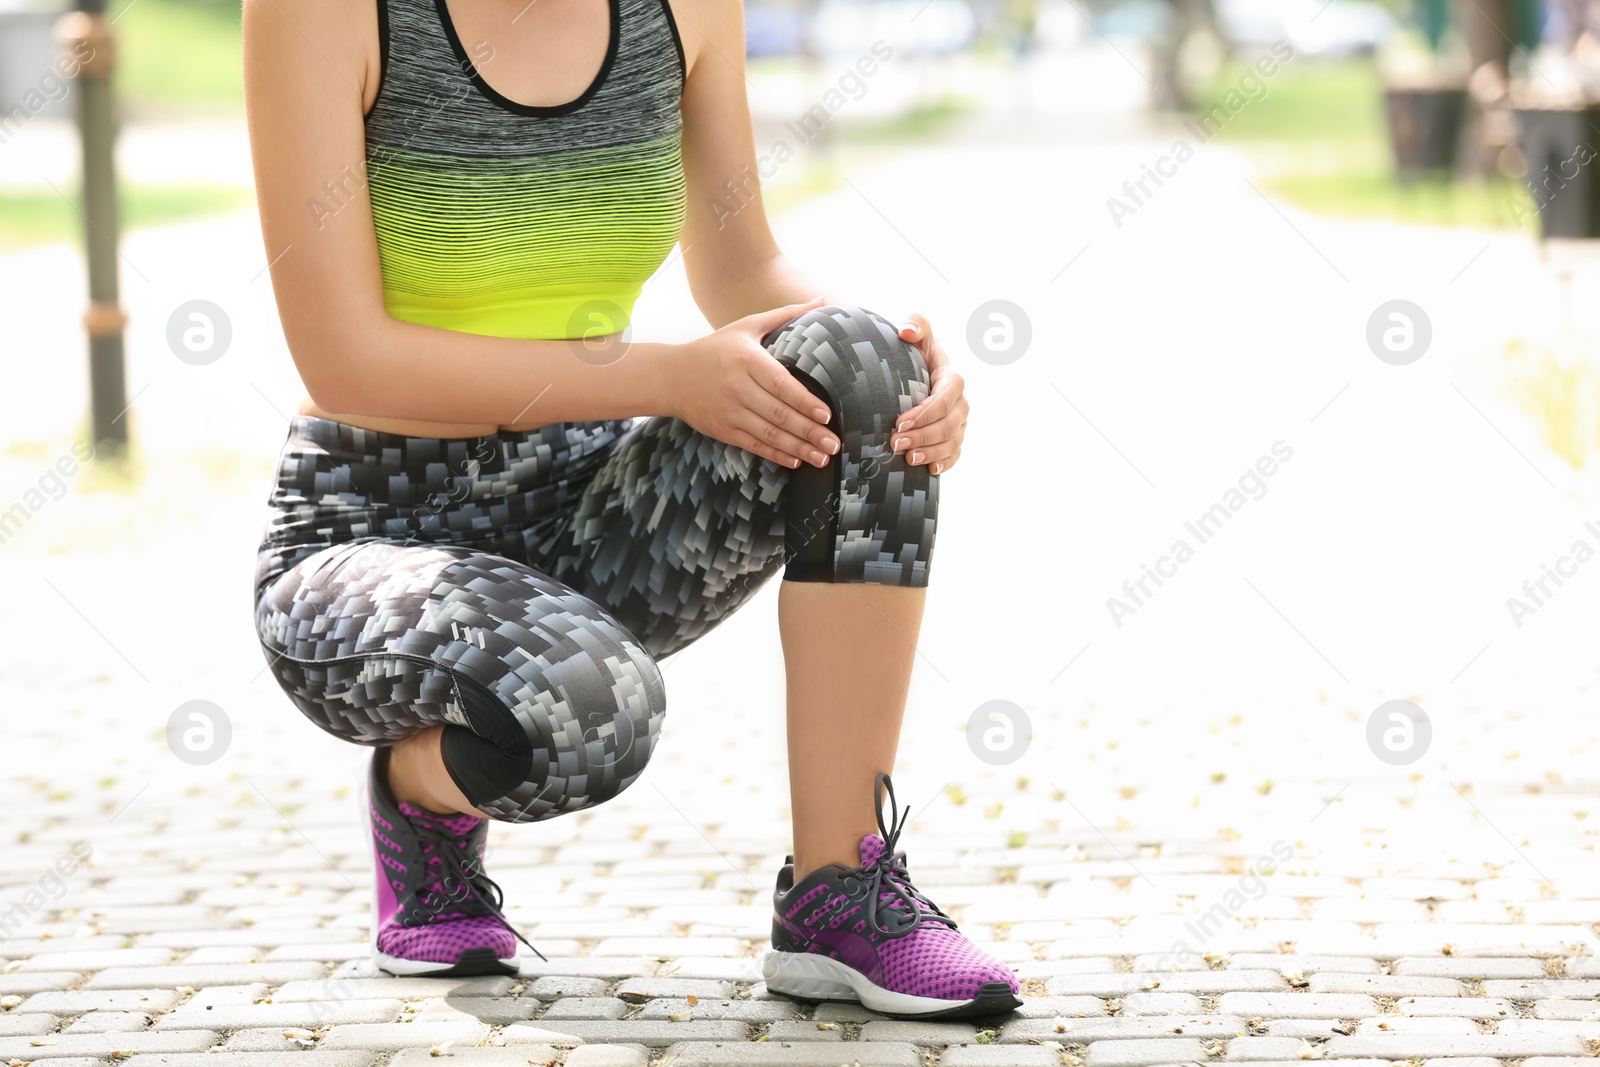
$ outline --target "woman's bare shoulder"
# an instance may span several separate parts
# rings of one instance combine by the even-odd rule
[[[252,55],[280,60],[316,61],[328,65],[350,84],[359,88],[376,69],[378,50],[377,0],[241,0],[247,65]]]
[[[686,59],[691,71],[701,54],[743,57],[743,0],[669,0],[685,46]]]

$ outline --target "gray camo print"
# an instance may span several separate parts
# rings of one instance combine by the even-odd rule
[[[831,566],[814,580],[925,587],[937,523],[938,477],[908,465],[889,448],[894,420],[928,395],[928,374],[920,356],[883,318],[857,308],[828,306],[808,313],[767,338],[776,359],[824,387],[843,447],[828,469],[796,472],[705,436],[677,418],[575,423],[477,438],[441,440],[377,433],[322,419],[296,418],[281,458],[256,574],[258,636],[273,672],[295,705],[323,730],[358,744],[387,745],[441,722],[469,727],[459,680],[475,681],[509,708],[533,752],[532,776],[506,796],[478,805],[497,820],[534,821],[600,804],[634,783],[655,747],[667,705],[657,659],[685,647],[737,610],[796,552],[820,538],[831,540]],[[826,494],[791,491],[803,479],[823,478]],[[789,507],[804,494],[809,511]]]

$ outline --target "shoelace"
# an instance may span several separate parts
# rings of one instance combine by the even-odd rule
[[[505,919],[502,912],[503,890],[480,868],[474,876],[469,877],[461,861],[457,838],[435,827],[409,819],[416,835],[421,841],[434,844],[434,855],[438,856],[443,864],[472,895],[472,899],[483,909],[483,914],[491,917],[542,960],[548,962],[546,957]],[[433,888],[441,880],[434,880],[423,891],[449,899],[448,894]],[[485,893],[492,897],[492,901],[486,898]]]
[[[916,929],[924,919],[955,928],[954,920],[924,896],[911,883],[904,852],[897,849],[898,839],[912,816],[908,808],[903,814],[898,806],[889,775],[879,771],[875,781],[875,799],[877,823],[885,846],[876,861],[854,869],[867,883],[866,919],[871,925],[882,933],[906,934]],[[903,904],[911,917],[908,923],[892,931],[877,920],[882,898],[886,894],[892,898],[884,908],[901,913],[898,904]],[[885,792],[891,805],[889,821],[885,823],[884,808]]]

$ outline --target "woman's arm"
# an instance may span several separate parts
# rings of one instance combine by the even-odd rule
[[[673,0],[683,39],[692,63],[684,95],[684,157],[688,197],[683,253],[693,295],[706,318],[716,326],[772,306],[791,303],[816,290],[783,255],[772,235],[760,195],[756,157],[745,78],[742,0]],[[900,417],[890,446],[912,465],[927,465],[936,474],[950,469],[960,456],[969,409],[962,380],[925,317],[912,314],[898,330],[902,339],[918,347],[930,371],[930,396]],[[727,194],[730,181],[739,194],[736,202]]]
[[[749,314],[805,299],[819,291],[781,251],[773,237],[762,202],[746,85],[743,7],[741,0],[672,0],[690,65],[683,98],[683,153],[687,191],[687,209],[683,240],[685,266],[695,302],[714,327]],[[727,186],[731,181],[739,198],[730,197]]]
[[[383,306],[380,267],[364,173],[365,148],[363,116],[377,89],[375,0],[243,0],[246,105],[265,244],[284,333],[304,383],[317,405],[329,412],[434,422],[542,425],[562,421],[676,413],[667,372],[677,346],[643,343],[630,345],[625,358],[604,366],[578,358],[567,341],[525,341],[486,337],[406,323],[390,317]]]

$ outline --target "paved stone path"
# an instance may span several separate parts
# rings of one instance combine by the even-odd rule
[[[969,373],[976,407],[968,456],[946,484],[948,509],[897,784],[918,815],[906,843],[917,882],[1025,979],[1024,1009],[980,1024],[909,1024],[773,996],[759,982],[770,882],[787,844],[779,666],[770,589],[713,636],[666,663],[671,712],[660,752],[639,784],[604,809],[538,826],[493,828],[491,865],[515,921],[546,954],[514,980],[405,980],[376,976],[366,961],[371,861],[354,804],[362,754],[309,728],[265,678],[250,628],[247,584],[267,472],[294,390],[247,216],[130,240],[130,393],[149,462],[135,494],[95,492],[87,474],[3,547],[8,606],[0,616],[0,707],[5,707],[0,829],[0,1064],[262,1067],[715,1064],[1134,1067],[1219,1061],[1444,1067],[1578,1067],[1600,1044],[1600,774],[1593,702],[1595,579],[1582,571],[1520,626],[1504,603],[1600,516],[1592,484],[1547,449],[1507,383],[1505,339],[1584,317],[1520,234],[1421,231],[1311,219],[1261,198],[1222,145],[1207,149],[1119,230],[1103,202],[1167,146],[1151,138],[1025,146],[994,144],[908,153],[781,220],[784,246],[869,306],[928,309]],[[82,393],[68,253],[46,249],[0,262],[5,292],[21,294],[31,387],[8,396],[7,504],[66,446],[44,433]],[[1120,626],[1105,606],[1282,437],[1296,449],[1268,490]],[[234,319],[236,349],[210,368],[176,364],[161,341],[166,314],[194,296],[218,300]],[[1362,335],[1374,305],[1399,295],[1423,303],[1435,323],[1434,352],[1407,369],[1379,363]],[[1028,309],[1035,348],[1011,367],[976,363],[962,338],[971,309],[998,296]],[[196,698],[223,708],[232,738],[214,764],[180,762],[163,739],[173,709]],[[1368,745],[1368,717],[1396,697],[1427,708],[1433,739],[1413,762],[1391,766]],[[1031,741],[1011,764],[988,764],[965,741],[972,710],[1000,698],[1026,709]],[[682,272],[669,267],[640,306],[658,336],[692,333]]]

